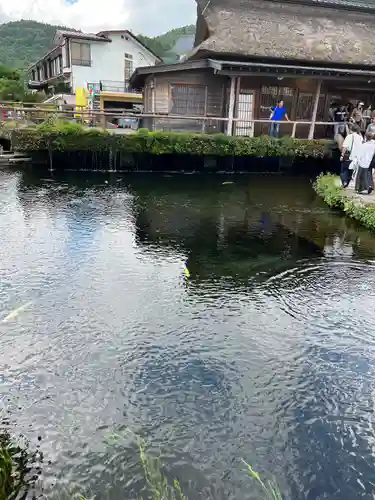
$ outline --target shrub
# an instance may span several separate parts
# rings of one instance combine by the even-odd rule
[[[347,216],[357,221],[371,231],[375,231],[375,204],[364,204],[359,197],[351,198],[341,186],[339,178],[332,174],[321,174],[316,180],[313,186],[318,195],[322,197],[325,202],[332,208],[339,209],[345,212]]]
[[[127,153],[147,153],[155,155],[170,154],[188,154],[204,156],[242,156],[265,157],[310,157],[321,158],[329,153],[331,142],[322,140],[301,140],[288,137],[277,139],[265,136],[251,138],[243,137],[229,137],[222,134],[211,135],[187,133],[159,132],[150,132],[146,129],[140,129],[137,133],[127,134],[113,134],[101,129],[94,128],[89,129],[75,123],[54,121],[37,126],[15,130],[12,135],[12,141],[15,149],[27,152],[50,149],[58,151],[105,151],[114,150]]]

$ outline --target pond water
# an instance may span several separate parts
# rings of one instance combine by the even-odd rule
[[[192,176],[70,176],[57,178],[27,173],[2,171],[0,175],[0,401],[10,414],[12,432],[23,433],[44,452],[43,484],[45,493],[65,491],[73,487],[84,493],[115,500],[147,497],[137,443],[140,436],[148,443],[150,455],[161,455],[166,477],[178,477],[188,497],[194,499],[260,499],[252,480],[244,473],[243,458],[266,478],[275,478],[286,499],[372,499],[375,488],[375,320],[374,308],[375,270],[375,238],[326,207],[314,194],[309,180],[274,176],[233,178]],[[190,271],[190,279],[183,274],[185,264]]]

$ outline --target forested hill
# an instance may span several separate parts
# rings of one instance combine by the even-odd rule
[[[195,36],[196,25],[188,25],[183,27],[172,30],[166,33],[153,38],[141,35],[138,35],[139,39],[159,56],[162,57],[169,53],[170,54],[177,41],[182,37],[189,36]]]
[[[0,25],[0,64],[15,68],[24,68],[36,61],[52,48],[53,38],[57,28],[59,27],[34,21],[21,21],[11,22]]]
[[[0,64],[15,68],[25,68],[42,57],[47,52],[52,48],[52,42],[56,29],[62,27],[37,22],[33,21],[21,20],[0,25]],[[139,36],[146,45],[161,57],[170,52],[177,40],[186,35],[193,35],[195,31],[195,26],[191,25],[176,29],[154,38],[147,37],[140,35]]]

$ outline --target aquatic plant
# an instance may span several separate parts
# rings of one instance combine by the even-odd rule
[[[322,197],[325,202],[332,208],[344,211],[347,216],[357,221],[362,225],[371,231],[375,231],[375,198],[373,203],[363,203],[359,197],[351,198],[342,186],[338,176],[331,174],[321,174],[316,180],[313,185],[314,189],[318,195]]]
[[[185,500],[179,480],[175,478],[171,486],[167,478],[164,474],[163,476],[160,458],[152,456],[146,452],[145,441],[138,437],[140,456],[145,478],[153,500]]]
[[[263,481],[258,473],[254,471],[250,465],[246,461],[242,460],[242,462],[246,465],[248,474],[249,474],[259,488],[262,500],[283,500],[281,492],[277,484],[271,480]]]
[[[30,452],[29,442],[25,439],[12,437],[6,429],[0,433],[0,500],[25,500],[31,491],[35,490],[35,486],[40,470],[39,464],[43,462],[42,454],[38,451]],[[140,437],[136,436],[139,449],[139,455],[148,491],[152,500],[187,500],[179,480],[175,477],[172,484],[163,472],[163,466],[160,457],[156,457],[147,452],[146,442]],[[258,473],[254,471],[248,463],[242,460],[250,477],[255,481],[255,485],[258,489],[259,500],[284,500],[277,484],[269,480],[263,481]],[[37,498],[48,498],[55,500],[95,500],[96,495],[85,496],[82,492],[71,489],[66,491],[53,491],[46,497],[43,493]],[[112,434],[110,442],[118,442],[123,437],[119,434]]]
[[[277,139],[268,136],[252,137],[229,137],[223,134],[205,134],[162,132],[150,132],[146,129],[141,129],[137,133],[120,135],[97,128],[86,128],[73,122],[50,121],[37,126],[18,129],[12,132],[12,144],[15,149],[23,152],[44,151],[90,151],[97,152],[112,151],[131,154],[137,153],[157,155],[176,154],[187,154],[203,156],[227,156],[236,157],[240,156],[263,157],[308,157],[321,158],[330,153],[331,142],[324,140],[311,140],[295,139],[288,137]]]
[[[145,452],[145,443],[142,439],[138,438],[141,462],[143,467],[145,478],[149,487],[153,500],[187,500],[183,492],[179,481],[175,478],[172,486],[170,485],[167,478],[163,475],[160,458],[153,457]],[[255,482],[255,486],[258,488],[259,500],[283,500],[283,496],[277,483],[271,480],[263,481],[259,474],[244,460],[241,461],[246,465],[246,470],[249,475]]]
[[[6,428],[0,431],[0,500],[18,500],[26,498],[27,494],[34,486],[40,472],[38,465],[43,459],[42,455],[39,451],[31,452],[29,446],[29,442],[24,438],[16,438],[10,435]]]

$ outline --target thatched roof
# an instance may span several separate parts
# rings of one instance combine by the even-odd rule
[[[279,59],[323,63],[336,63],[342,65],[364,65],[375,66],[375,13],[342,8],[351,1],[344,2],[338,7],[327,6],[328,2],[320,0],[296,4],[287,1],[281,2],[266,0],[197,0],[199,17],[198,24],[202,27],[199,31],[201,38],[197,35],[197,46],[189,57],[194,58],[208,56],[233,56],[245,58]],[[372,2],[367,2],[370,10]],[[202,29],[203,24],[207,29]]]

